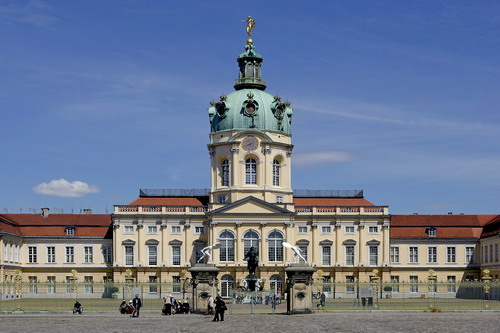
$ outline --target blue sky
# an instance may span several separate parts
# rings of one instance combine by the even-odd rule
[[[209,157],[207,149],[209,126],[207,109],[211,100],[232,91],[237,72],[236,56],[242,52],[247,37],[242,21],[250,14],[258,22],[252,36],[258,52],[264,57],[263,74],[269,91],[291,101],[293,109],[293,187],[297,189],[364,189],[365,197],[376,205],[388,205],[393,214],[445,214],[449,212],[472,214],[500,214],[500,55],[500,2],[496,1],[204,1],[0,1],[0,6],[0,108],[1,120],[0,211],[17,212],[41,207],[62,208],[65,213],[91,207],[97,213],[112,211],[113,204],[126,204],[137,197],[139,188],[207,188],[209,184]]]

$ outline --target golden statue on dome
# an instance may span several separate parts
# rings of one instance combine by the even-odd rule
[[[247,44],[251,45],[253,42],[253,40],[251,38],[251,34],[253,29],[255,28],[256,24],[255,20],[250,17],[252,16],[248,16],[247,20],[242,21],[240,22],[247,23],[246,30],[246,32],[249,38],[247,40]]]

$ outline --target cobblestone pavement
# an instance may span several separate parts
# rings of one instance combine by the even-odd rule
[[[225,322],[211,322],[212,317],[192,314],[186,315],[164,316],[154,313],[142,313],[139,318],[131,318],[121,314],[89,312],[82,315],[73,315],[69,313],[10,313],[0,314],[0,329],[1,333],[26,332],[83,332],[87,333],[136,332],[144,333],[153,332],[204,332],[211,331],[219,333],[247,332],[285,332],[289,333],[298,332],[447,332],[500,332],[500,312],[447,312],[435,313],[391,311],[374,311],[372,312],[334,312],[305,315],[265,315],[253,314],[227,315]]]

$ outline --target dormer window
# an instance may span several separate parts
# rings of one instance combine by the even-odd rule
[[[65,230],[65,234],[68,236],[74,236],[75,232],[75,228],[73,227],[67,227]]]
[[[436,237],[436,236],[437,231],[436,228],[432,227],[430,229],[429,227],[426,231],[429,237]]]

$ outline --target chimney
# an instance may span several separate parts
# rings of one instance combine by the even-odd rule
[[[83,209],[83,214],[89,215],[92,214],[92,210],[90,209]]]
[[[42,217],[47,218],[49,215],[49,208],[41,208],[42,213],[41,214]]]
[[[453,215],[453,212],[448,212],[448,215]]]

